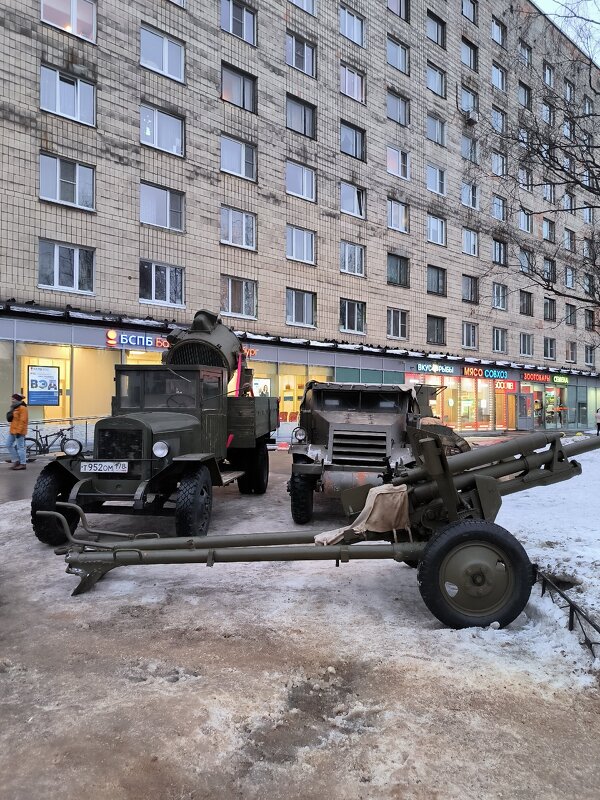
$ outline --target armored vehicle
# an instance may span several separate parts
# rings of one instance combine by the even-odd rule
[[[75,439],[64,441],[64,454],[44,467],[35,485],[32,497],[32,523],[35,534],[43,543],[58,545],[66,541],[64,532],[54,519],[35,515],[38,510],[53,510],[57,500],[72,502],[93,513],[174,514],[177,536],[206,535],[212,510],[212,487],[237,482],[240,493],[263,494],[267,488],[269,472],[267,442],[277,424],[278,398],[249,396],[251,375],[246,368],[240,340],[211,312],[199,311],[189,330],[176,329],[168,336],[170,347],[161,366],[117,366],[111,416],[100,420],[95,426],[93,454],[82,453],[82,444]],[[227,382],[237,373],[236,396],[227,397]],[[74,531],[79,518],[71,512],[68,522]]]
[[[432,415],[430,404],[439,387],[378,384],[355,384],[311,381],[306,385],[300,408],[299,423],[292,433],[291,453],[293,460],[291,477],[288,485],[291,501],[291,512],[295,523],[304,524],[312,520],[314,492],[320,491],[340,498],[349,515],[360,512],[370,487],[383,483],[389,483],[406,464],[414,463],[410,439],[414,429],[422,427],[440,437],[446,455],[467,451],[470,445]],[[419,412],[422,406],[426,416]]]

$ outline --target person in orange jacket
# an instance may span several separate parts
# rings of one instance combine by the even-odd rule
[[[26,469],[25,437],[27,433],[28,425],[28,414],[27,405],[22,395],[16,393],[12,395],[10,408],[6,415],[7,420],[10,424],[7,440],[8,451],[11,456],[12,465],[9,469],[16,470],[22,470]],[[16,457],[16,461],[12,460],[13,453]]]

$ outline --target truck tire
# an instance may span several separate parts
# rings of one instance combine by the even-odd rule
[[[244,466],[245,474],[238,479],[238,488],[241,494],[255,494],[260,495],[265,493],[268,487],[269,473],[269,460],[268,451],[266,443],[262,443],[257,445],[245,462]]]
[[[175,514],[175,528],[176,536],[205,536],[208,531],[212,508],[212,485],[210,473],[207,467],[203,465],[190,470],[182,476],[177,494]]]
[[[300,524],[306,524],[312,520],[313,516],[313,510],[314,492],[312,480],[304,475],[292,473],[289,486],[291,505],[291,514],[295,523]]]
[[[439,531],[428,543],[418,567],[418,584],[423,601],[434,616],[444,624],[452,628],[485,627],[497,621],[502,628],[513,621],[523,610],[528,601],[533,581],[533,568],[524,549],[514,536],[496,524],[480,520],[463,520],[451,524]]]
[[[64,502],[68,501],[70,491],[75,482],[71,475],[56,463],[49,463],[43,469],[38,477],[33,490],[31,505],[31,520],[34,533],[41,542],[53,546],[58,546],[65,543],[67,539],[63,529],[57,520],[37,516],[36,511],[56,511],[56,501]],[[79,522],[79,517],[75,512],[68,510],[62,512],[67,520],[71,533],[74,532]]]

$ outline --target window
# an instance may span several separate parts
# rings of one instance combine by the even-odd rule
[[[576,327],[576,312],[577,310],[575,305],[566,302],[565,307],[565,325]]]
[[[586,331],[591,331],[595,330],[595,326],[594,311],[593,309],[585,309],[584,312],[585,327]]]
[[[406,74],[409,74],[409,47],[393,38],[389,36],[387,38],[387,63]]]
[[[139,297],[140,301],[176,306],[182,306],[184,302],[183,281],[183,268],[142,260],[140,264],[139,279]]]
[[[446,319],[438,316],[427,315],[427,342],[434,344],[445,344],[446,338],[445,328],[446,326]]]
[[[461,41],[461,62],[472,70],[474,71],[478,71],[478,49],[475,45],[465,38],[463,37]]]
[[[590,345],[585,345],[584,349],[585,353],[585,364],[589,366],[594,366],[595,360],[595,350],[594,346]]]
[[[350,97],[361,103],[365,103],[365,77],[362,73],[341,62],[340,69],[340,92]]]
[[[520,271],[526,274],[531,273],[533,269],[534,259],[533,253],[531,250],[524,248],[519,248],[519,256]]]
[[[474,209],[478,209],[478,188],[476,184],[472,182],[465,182],[463,181],[461,189],[461,203],[465,206]]]
[[[507,266],[507,245],[504,241],[494,238],[492,240],[492,259],[493,263],[503,266]]]
[[[478,277],[462,274],[462,301],[477,304],[479,301],[479,281]]]
[[[226,172],[251,180],[256,180],[256,169],[257,155],[255,146],[223,135],[221,138],[221,171]]]
[[[469,255],[474,256],[478,256],[478,232],[468,228],[462,228],[462,252]]]
[[[543,185],[543,199],[548,202],[555,203],[555,185],[550,182],[545,182]]]
[[[296,34],[288,32],[286,35],[286,63],[311,77],[315,77],[315,47]]]
[[[565,249],[571,252],[575,252],[576,248],[575,243],[575,232],[565,227],[563,234],[563,244]]]
[[[345,241],[340,241],[340,272],[361,276],[365,276],[365,250],[364,246]]]
[[[389,229],[395,230],[404,233],[409,233],[409,206],[404,203],[388,198],[387,203],[387,225]]]
[[[428,163],[426,168],[427,182],[427,188],[428,190],[441,195],[445,195],[446,191],[446,174],[444,169]]]
[[[39,286],[73,292],[93,292],[94,264],[94,250],[70,245],[60,244],[40,239],[39,244]]]
[[[478,150],[477,141],[473,138],[467,135],[463,134],[461,138],[461,154],[464,159],[474,163],[478,163]]]
[[[554,68],[548,62],[544,61],[543,64],[543,70],[542,74],[544,83],[551,88],[554,86]]]
[[[574,195],[566,191],[563,197],[563,209],[567,211],[572,214],[575,214],[575,210],[576,204]]]
[[[462,348],[475,349],[477,348],[477,330],[478,326],[474,323],[463,321],[462,326]]]
[[[147,224],[179,231],[184,229],[184,197],[182,193],[141,182],[140,187],[140,222]]]
[[[391,174],[406,180],[410,179],[410,166],[409,153],[396,147],[388,146],[387,149],[387,172]]]
[[[521,207],[519,213],[519,226],[520,230],[530,233],[532,233],[533,229],[533,213],[525,208]]]
[[[446,125],[445,121],[434,115],[428,113],[427,117],[426,128],[426,134],[428,139],[442,146],[445,146],[445,139]]]
[[[315,0],[289,0],[292,4],[302,9],[308,13],[314,16],[315,10]]]
[[[591,116],[594,114],[594,110],[593,101],[586,94],[583,99],[583,116]]]
[[[533,297],[532,293],[527,291],[521,290],[520,293],[520,314],[529,316],[533,316]]]
[[[492,304],[493,308],[504,311],[508,310],[508,289],[507,285],[494,282],[492,289]]]
[[[574,268],[567,266],[565,269],[565,284],[566,288],[574,289],[575,285],[575,280],[576,274]]]
[[[409,259],[392,253],[387,253],[387,284],[409,288]]]
[[[584,223],[589,224],[593,224],[594,220],[594,210],[592,206],[586,203],[583,203],[582,208],[582,214]]]
[[[365,160],[365,131],[347,122],[341,121],[340,126],[340,151],[360,160]]]
[[[253,45],[256,45],[256,14],[254,10],[236,0],[221,0],[221,28],[235,36]]]
[[[446,270],[440,267],[429,265],[427,267],[427,293],[443,296],[446,296]]]
[[[541,116],[543,121],[547,124],[551,126],[555,125],[555,109],[550,103],[546,102],[542,102],[541,107]]]
[[[544,337],[544,358],[550,360],[556,360],[556,341],[554,338]]]
[[[493,62],[492,65],[491,80],[493,86],[501,91],[505,92],[507,83],[507,74],[506,70],[497,63]]]
[[[525,167],[520,166],[518,170],[518,182],[521,188],[529,192],[533,192],[533,175],[531,170]]]
[[[520,81],[518,84],[518,101],[520,105],[527,109],[531,109],[532,95],[530,86]]]
[[[168,36],[146,26],[142,25],[140,32],[140,65],[181,82],[184,80],[184,58],[185,50],[183,44]]]
[[[344,299],[340,299],[340,330],[352,333],[365,333],[365,327],[366,307],[365,303]]]
[[[506,221],[506,202],[505,198],[497,195],[493,195],[492,197],[491,216],[500,221]]]
[[[556,263],[554,259],[549,258],[545,257],[543,260],[543,279],[548,283],[555,283],[557,279],[556,267]]]
[[[504,134],[506,131],[506,122],[507,118],[505,112],[496,106],[492,106],[492,110],[491,117],[492,127],[497,133]]]
[[[440,245],[446,246],[446,220],[437,216],[428,213],[427,218],[427,241]]]
[[[468,20],[474,24],[477,24],[478,14],[478,4],[476,0],[462,0],[461,8],[463,16],[467,18]]]
[[[409,22],[410,6],[410,0],[387,0],[387,8],[402,19],[407,22]]]
[[[547,298],[547,296],[544,300],[544,321],[556,321],[556,300],[552,298]]]
[[[257,285],[255,281],[233,277],[226,275],[221,275],[220,283],[221,301],[221,313],[228,315],[239,316],[249,318],[256,318],[257,314]]]
[[[40,198],[70,205],[86,209],[94,209],[94,168],[48,155],[40,154]]]
[[[94,42],[96,38],[96,0],[42,0],[41,11],[41,18],[44,22],[81,38]]]
[[[341,4],[339,12],[340,33],[347,38],[359,45],[363,47],[364,41],[364,19],[345,6]]]
[[[403,310],[387,307],[387,335],[389,338],[402,339],[408,339],[408,312]]]
[[[292,96],[287,95],[286,102],[286,124],[287,128],[310,138],[315,138],[316,127],[315,124],[315,109],[312,105]]]
[[[463,86],[461,89],[461,110],[464,112],[472,112],[476,113],[478,110],[478,97],[477,93]]]
[[[341,182],[340,187],[340,208],[341,212],[364,218],[366,215],[366,190],[345,182]]]
[[[224,206],[221,206],[221,226],[220,239],[221,243],[252,250],[256,249],[256,217],[254,214]]]
[[[436,94],[442,97],[446,97],[446,73],[442,70],[430,62],[427,63],[426,82],[427,88]]]
[[[140,106],[140,143],[177,155],[183,155],[183,120],[154,108],[144,105]]]
[[[314,327],[316,323],[316,294],[311,292],[286,288],[286,323],[291,324]]]
[[[575,125],[573,120],[569,118],[565,118],[563,124],[563,134],[567,139],[572,141],[575,137]]]
[[[520,39],[519,41],[518,52],[520,62],[525,66],[530,68],[532,61],[532,49],[527,43]]]
[[[299,261],[311,264],[315,264],[315,246],[314,248],[315,232],[291,225],[286,225],[286,257],[291,260]]]
[[[430,11],[428,11],[426,21],[426,33],[427,37],[441,47],[445,49],[446,43],[446,23]]]
[[[288,160],[286,163],[286,193],[292,195],[314,202],[316,194],[316,180],[315,171],[311,168],[305,166]]]
[[[508,333],[506,329],[493,327],[492,332],[492,348],[494,352],[501,353],[507,353],[507,345]]]
[[[506,45],[506,26],[499,20],[493,16],[491,23],[491,38],[497,43],[503,47],[507,46]]]
[[[555,242],[555,222],[547,218],[543,218],[542,223],[542,227],[543,237],[545,241]]]
[[[585,294],[590,296],[594,294],[595,286],[595,279],[593,275],[589,273],[584,273],[583,280],[583,289]]]
[[[48,67],[41,66],[40,103],[41,109],[89,125],[95,125],[95,87],[91,84],[66,75]]]
[[[389,90],[387,91],[387,114],[388,118],[396,122],[400,125],[405,126],[409,125],[409,101],[405,98]]]
[[[533,338],[533,334],[524,333],[520,333],[520,355],[529,356],[534,356]]]
[[[500,176],[506,176],[506,156],[498,151],[492,151],[491,158],[491,165],[493,174]]]
[[[256,108],[256,78],[238,70],[228,66],[222,66],[222,91],[221,96],[223,100],[251,112],[255,112]]]
[[[592,239],[585,237],[582,243],[582,255],[586,258],[591,259],[593,256],[593,244]]]
[[[575,88],[573,83],[570,80],[566,79],[564,81],[564,97],[565,101],[570,102],[574,101],[574,94]]]

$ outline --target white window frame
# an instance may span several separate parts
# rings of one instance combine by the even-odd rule
[[[521,207],[519,211],[519,229],[524,232],[531,233],[533,232],[533,212],[523,207]]]
[[[410,209],[409,205],[400,201],[388,197],[387,202],[387,225],[388,229],[407,234],[410,232]]]
[[[344,120],[340,120],[340,152],[362,161],[365,161],[365,143],[366,135],[365,131],[357,126],[347,122]],[[342,132],[342,128],[346,128],[348,132],[352,134],[353,138],[353,147],[351,152],[342,148],[342,141],[343,143]]]
[[[254,182],[257,178],[257,150],[256,146],[224,134],[220,138],[220,171]],[[236,147],[236,155],[238,163],[230,168],[227,166],[225,158],[226,152],[223,146],[224,142]],[[251,163],[252,169],[250,175],[246,174],[249,163]],[[248,155],[250,152],[252,156],[249,162]]]
[[[477,113],[479,106],[479,98],[478,93],[464,86],[461,86],[460,110],[466,113],[472,112]]]
[[[72,293],[90,295],[94,294],[96,258],[94,248],[73,245],[42,238],[39,239],[40,250],[39,255],[41,255],[41,246],[42,242],[52,245],[54,249],[53,254],[53,284],[48,284],[42,283],[40,279],[40,265],[38,257],[38,280],[37,284],[39,288],[47,289]],[[73,286],[63,285],[59,283],[60,267],[59,263],[60,247],[73,251]],[[91,252],[92,256],[92,290],[75,288],[79,285],[79,261],[81,252]]]
[[[475,182],[464,182],[463,180],[461,190],[461,204],[466,207],[476,210],[479,208],[479,188]]]
[[[563,231],[563,248],[569,252],[576,253],[576,240],[575,231],[565,227]]]
[[[39,197],[44,200],[92,212],[95,208],[95,168],[81,163],[65,159],[46,153],[40,153],[40,169]],[[61,172],[62,166],[68,164],[75,167],[75,179],[74,183],[76,202],[61,199],[61,186],[65,181],[61,176]],[[44,171],[43,164],[43,160],[55,162],[53,166],[55,174],[54,189],[53,194],[45,193],[42,186],[42,178]],[[91,204],[87,205],[79,201],[82,179],[82,173],[84,169],[91,173]]]
[[[427,163],[426,168],[426,184],[428,191],[442,196],[446,196],[446,170],[434,164]]]
[[[364,46],[364,18],[344,4],[340,4],[339,11],[339,24],[340,34],[351,41],[362,47]]]
[[[179,232],[184,232],[185,228],[185,197],[184,193],[141,181],[140,184],[140,223]],[[166,224],[162,225],[142,218],[143,197],[144,187],[148,188],[161,193],[161,200],[164,194],[166,220]],[[171,225],[171,206],[175,195],[181,199],[181,227],[176,227]]]
[[[366,218],[366,190],[346,181],[340,181],[340,212],[363,219]],[[352,209],[344,208],[343,199],[344,188],[351,189],[354,193],[354,201],[352,205]]]
[[[447,222],[445,218],[442,218],[432,214],[427,214],[427,241],[440,246],[446,246],[446,240]]]
[[[291,31],[287,31],[286,36],[286,64],[291,67],[313,78],[316,76],[316,47],[303,37]],[[299,55],[299,47],[303,50]]]
[[[467,39],[464,36],[461,40],[460,56],[462,64],[466,66],[474,72],[478,72],[478,47]]]
[[[462,348],[476,350],[478,346],[478,325],[475,323],[464,321],[462,323]]]
[[[314,16],[315,14],[315,0],[289,0],[292,4],[299,8],[303,10],[307,13]]]
[[[491,159],[492,173],[497,176],[502,177],[506,176],[506,168],[507,162],[506,155],[498,151],[492,151],[491,155]]]
[[[492,289],[492,307],[497,310],[508,311],[508,286],[504,284],[493,282]]]
[[[224,205],[221,207],[220,230],[220,243],[226,245],[248,250],[256,251],[257,227],[257,221],[256,214]],[[234,226],[241,223],[242,237],[242,243],[234,241]],[[252,244],[245,244],[248,228],[252,233]],[[227,222],[227,232],[226,237],[223,237],[224,218]],[[241,215],[240,219],[235,215]]]
[[[506,47],[506,33],[507,33],[505,24],[500,21],[496,17],[492,16],[491,23],[491,36],[492,40],[504,48]]]
[[[446,97],[446,72],[431,62],[427,62],[426,69],[426,84],[428,89],[438,96],[442,97]]]
[[[566,288],[573,289],[575,288],[576,274],[576,270],[570,266],[565,266],[565,279],[564,283]]]
[[[141,298],[141,282],[140,280],[139,301],[142,304],[155,305],[181,308],[185,307],[185,287],[184,283],[185,275],[185,270],[181,267],[154,261],[147,259],[140,259],[140,273],[142,264],[149,264],[152,269],[151,298]],[[173,302],[169,300],[164,300],[156,299],[156,267],[165,268],[166,272],[165,293],[166,297],[170,297],[171,281],[174,270],[180,274],[181,282],[181,302]]]
[[[96,85],[42,64],[40,72],[40,109],[71,120],[90,126],[96,126]],[[74,85],[76,113],[72,115],[61,110],[61,81]],[[91,92],[92,103],[91,112],[91,119],[85,119],[82,113],[82,89],[85,85]],[[53,75],[54,81],[53,93],[54,97],[54,107],[44,101],[43,97],[44,79],[44,74],[48,74],[48,81]]]
[[[595,347],[592,345],[586,344],[584,348],[584,363],[589,366],[594,366],[595,362]]]
[[[544,337],[544,359],[549,360],[556,361],[556,339],[552,337]]]
[[[506,221],[507,215],[507,204],[506,199],[501,196],[495,194],[492,195],[491,214],[492,217],[500,221]],[[495,213],[497,209],[499,213]]]
[[[555,184],[551,182],[544,182],[543,187],[542,193],[544,201],[554,203],[556,198]]]
[[[545,101],[541,103],[541,117],[543,122],[552,127],[555,123],[555,110],[553,106],[548,102]]]
[[[506,126],[507,116],[504,110],[492,105],[491,122],[492,127],[495,132],[502,134],[506,132]]]
[[[545,85],[551,88],[555,87],[554,86],[554,77],[555,73],[554,68],[552,65],[545,61],[544,60],[542,71],[542,78]]]
[[[44,16],[45,4],[44,0],[42,0],[41,7],[41,18],[42,22],[58,29],[64,31],[84,40],[95,43],[97,34],[97,5],[96,0],[66,0],[65,5],[70,5],[70,21],[66,27],[53,22]],[[77,9],[79,5],[85,5],[93,7],[93,19],[92,23],[93,31],[91,38],[84,35],[77,31],[77,24],[78,16]]]
[[[140,28],[140,65],[152,71],[170,78],[176,81],[183,83],[185,74],[185,47],[183,43],[148,25],[142,24]],[[158,38],[162,40],[162,67],[157,67],[150,60],[144,58],[144,35],[145,33]],[[170,69],[176,65],[171,65],[171,44],[179,49],[177,64],[177,70]]]
[[[286,324],[306,328],[316,328],[316,294],[310,291],[286,287]],[[299,300],[302,307],[302,312],[303,320],[296,319],[297,301]],[[311,321],[306,321],[309,316]]]
[[[340,62],[340,92],[346,96],[351,98],[363,104],[365,103],[365,74],[343,62]]]
[[[583,202],[582,207],[582,216],[584,224],[593,224],[594,220],[594,207],[591,205]]]
[[[222,63],[221,68],[221,100],[251,113],[256,113],[257,97],[257,81],[256,77],[234,67],[228,64]],[[239,104],[233,99],[235,92],[232,93],[232,99],[226,97],[224,91],[226,74],[230,81],[234,80],[239,84],[237,88],[241,101]]]
[[[256,46],[256,11],[252,8],[238,0],[221,0],[221,29],[235,37],[244,41],[251,45]],[[242,11],[242,34],[241,36],[234,32],[234,11],[236,8]]]
[[[465,134],[462,134],[461,139],[461,154],[462,158],[472,163],[478,164],[479,160],[478,143],[476,139]]]
[[[404,128],[410,124],[410,103],[409,99],[389,89],[387,90],[387,118],[395,122]]]
[[[221,316],[230,317],[235,317],[247,319],[257,319],[258,291],[257,282],[253,280],[225,274],[221,274],[220,281],[221,308],[220,310]],[[244,306],[246,299],[246,287],[251,288],[252,292],[251,297],[252,309],[252,313],[246,313],[243,308],[241,312],[231,311],[232,299],[232,282],[237,282],[242,284],[241,290],[242,306]],[[226,280],[227,290],[227,308],[223,310],[223,284]]]
[[[314,265],[315,263],[315,232],[298,226],[288,224],[286,227],[286,259]]]
[[[532,333],[521,332],[519,336],[519,354],[522,356],[534,356],[534,338]]]
[[[404,340],[408,339],[408,311],[397,308],[387,307],[387,338],[393,339]]]
[[[462,252],[470,256],[477,256],[479,249],[479,236],[477,231],[463,226],[462,231]]]
[[[410,48],[402,42],[390,35],[387,36],[386,55],[388,64],[403,73],[408,75],[410,71]]]
[[[361,277],[365,277],[365,271],[366,255],[364,245],[358,244],[344,240],[340,240],[340,272]]]
[[[364,302],[352,300],[344,298],[340,298],[340,331],[360,335],[366,334],[366,305]],[[349,327],[348,321],[351,316],[354,316],[356,324],[354,328]],[[362,314],[362,328],[359,324],[359,318]]]
[[[142,104],[140,106],[140,143],[146,146],[163,151],[175,156],[183,157],[184,153],[184,121],[182,118],[166,113],[155,107]],[[158,127],[162,116],[178,122],[180,126],[180,142],[179,149],[173,148],[169,149],[158,145],[159,135]],[[144,141],[142,138],[142,120],[144,111],[152,112],[152,130],[151,137],[152,141]]]
[[[434,114],[427,114],[426,129],[426,138],[431,141],[443,147],[446,147],[446,121]],[[435,138],[429,136],[430,130],[430,123],[435,126]]]
[[[410,169],[411,165],[409,152],[388,144],[387,149],[387,173],[395,176],[403,180],[410,180]]]
[[[313,105],[289,94],[286,97],[286,128],[309,138],[314,139],[316,136],[316,110]],[[290,126],[290,116],[290,104],[295,105],[302,112],[303,130]],[[306,133],[307,121],[310,121],[310,132]]]
[[[286,194],[304,199],[310,202],[315,202],[316,198],[316,171],[309,167],[300,163],[290,160],[286,160]],[[291,182],[299,179],[301,186],[300,191],[295,191],[290,188]]]
[[[503,328],[493,327],[492,330],[492,351],[498,353],[507,353],[508,347],[508,330]]]
[[[525,42],[521,39],[519,39],[518,49],[519,61],[526,67],[531,67],[532,61],[532,48]]]
[[[491,81],[493,86],[500,91],[506,92],[507,88],[507,72],[505,68],[495,62],[492,62]]]

